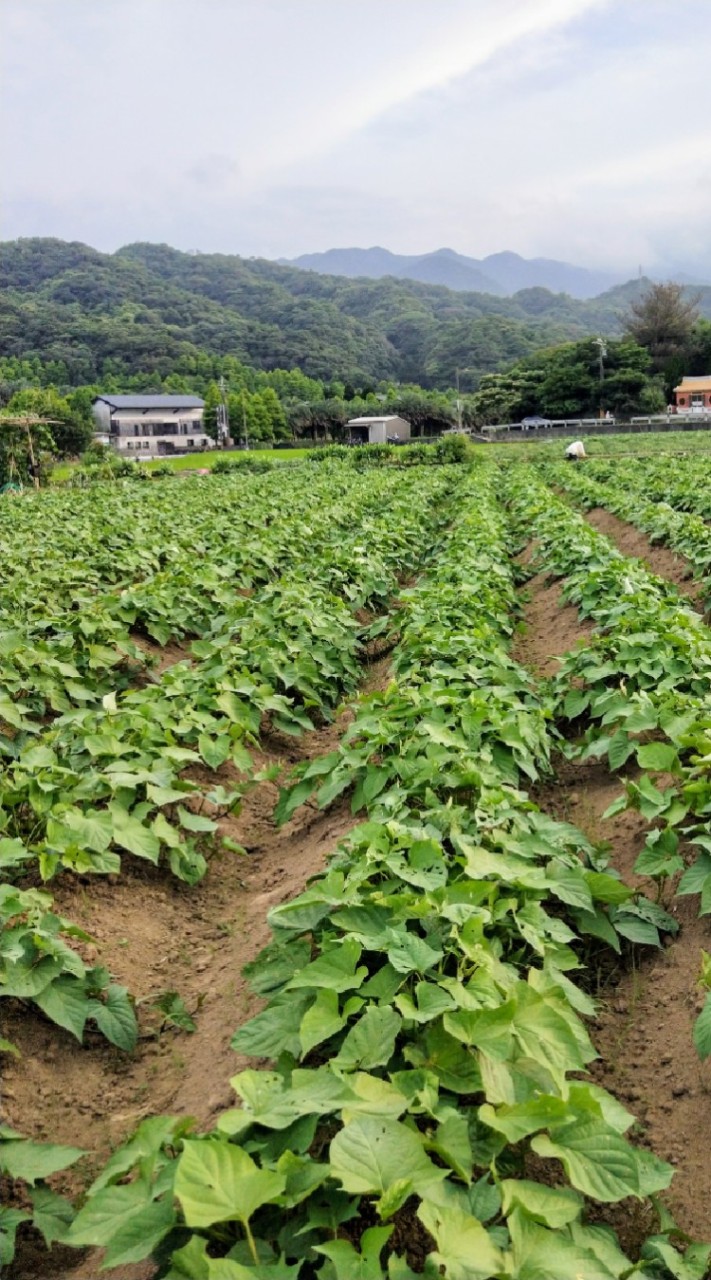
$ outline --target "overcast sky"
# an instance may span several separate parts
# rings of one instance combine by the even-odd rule
[[[337,246],[382,244],[398,252],[426,252],[446,245],[477,257],[505,249],[633,272],[668,266],[711,273],[711,0],[0,0],[0,117],[2,132],[0,230],[3,238],[52,234],[110,250],[133,240],[165,241],[179,248],[278,257]]]

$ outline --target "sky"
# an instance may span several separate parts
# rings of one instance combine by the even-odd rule
[[[52,236],[85,242],[107,252],[138,239],[169,243],[178,248],[276,258],[344,246],[383,245],[399,253],[422,253],[446,246],[478,258],[505,249],[629,273],[682,270],[711,280],[711,0],[0,0],[0,237]]]

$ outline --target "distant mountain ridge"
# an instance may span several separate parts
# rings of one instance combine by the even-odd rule
[[[376,245],[368,249],[352,248],[331,249],[320,253],[304,254],[292,260],[280,259],[279,263],[322,274],[344,276],[350,278],[382,278],[388,276],[444,286],[456,291],[487,293],[496,296],[511,296],[523,289],[541,287],[579,299],[592,298],[625,281],[627,277],[545,258],[526,259],[511,251],[504,251],[479,259],[468,257],[448,248],[421,255],[400,255]]]

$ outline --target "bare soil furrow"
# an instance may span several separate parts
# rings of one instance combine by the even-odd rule
[[[560,657],[571,649],[584,642],[593,633],[593,624],[582,620],[574,606],[568,604],[563,600],[560,582],[549,578],[545,572],[541,572],[527,582],[525,594],[526,601],[521,624],[514,643],[512,656],[539,678],[555,675],[560,665]]]

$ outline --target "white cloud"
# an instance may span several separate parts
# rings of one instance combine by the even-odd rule
[[[620,187],[625,188],[650,183],[659,187],[661,175],[672,174],[678,202],[679,183],[695,177],[707,184],[711,175],[711,129],[662,142],[651,142],[646,146],[621,156],[614,156],[591,168],[583,168],[576,178],[580,186],[595,187],[603,185],[606,189]]]
[[[425,94],[361,134],[346,151],[331,154],[313,169],[313,181],[367,171],[374,187],[408,192],[408,220],[397,229],[399,249],[416,252],[445,243],[479,256],[508,246],[526,254],[574,258],[578,254],[595,263],[632,271],[641,258],[656,259],[666,238],[665,257],[676,256],[678,242],[694,235],[711,211],[706,120],[711,102],[706,71],[706,47],[698,24],[687,23],[671,43],[668,31],[611,30],[606,43],[605,21],[623,6],[614,6],[591,31],[589,23],[517,42],[488,64],[441,92]],[[711,34],[711,11],[704,25]]]
[[[603,7],[609,0],[521,0],[481,0],[476,6],[449,1],[421,9],[417,46],[409,50],[406,28],[417,12],[411,0],[389,0],[390,19],[399,10],[400,25],[388,29],[397,36],[392,49],[379,48],[362,66],[344,68],[327,107],[317,73],[310,88],[316,88],[316,101],[307,103],[313,129],[303,131],[300,107],[296,107],[296,122],[265,156],[259,172],[267,174],[286,159],[291,162],[311,156],[365,128],[396,107],[429,90],[443,86],[487,62],[521,40],[544,33],[592,9]],[[369,12],[375,20],[372,26],[378,31],[384,10],[381,1],[357,5],[359,20],[367,27]]]
[[[383,243],[398,251],[422,251],[446,244],[478,256],[503,248],[622,267],[706,250],[702,230],[711,213],[707,133],[711,93],[706,66],[711,13],[707,0],[409,0],[64,0],[0,0],[0,54],[4,62],[4,157],[3,234],[58,234],[110,248],[134,238],[172,241],[180,246],[275,256],[345,244]]]

